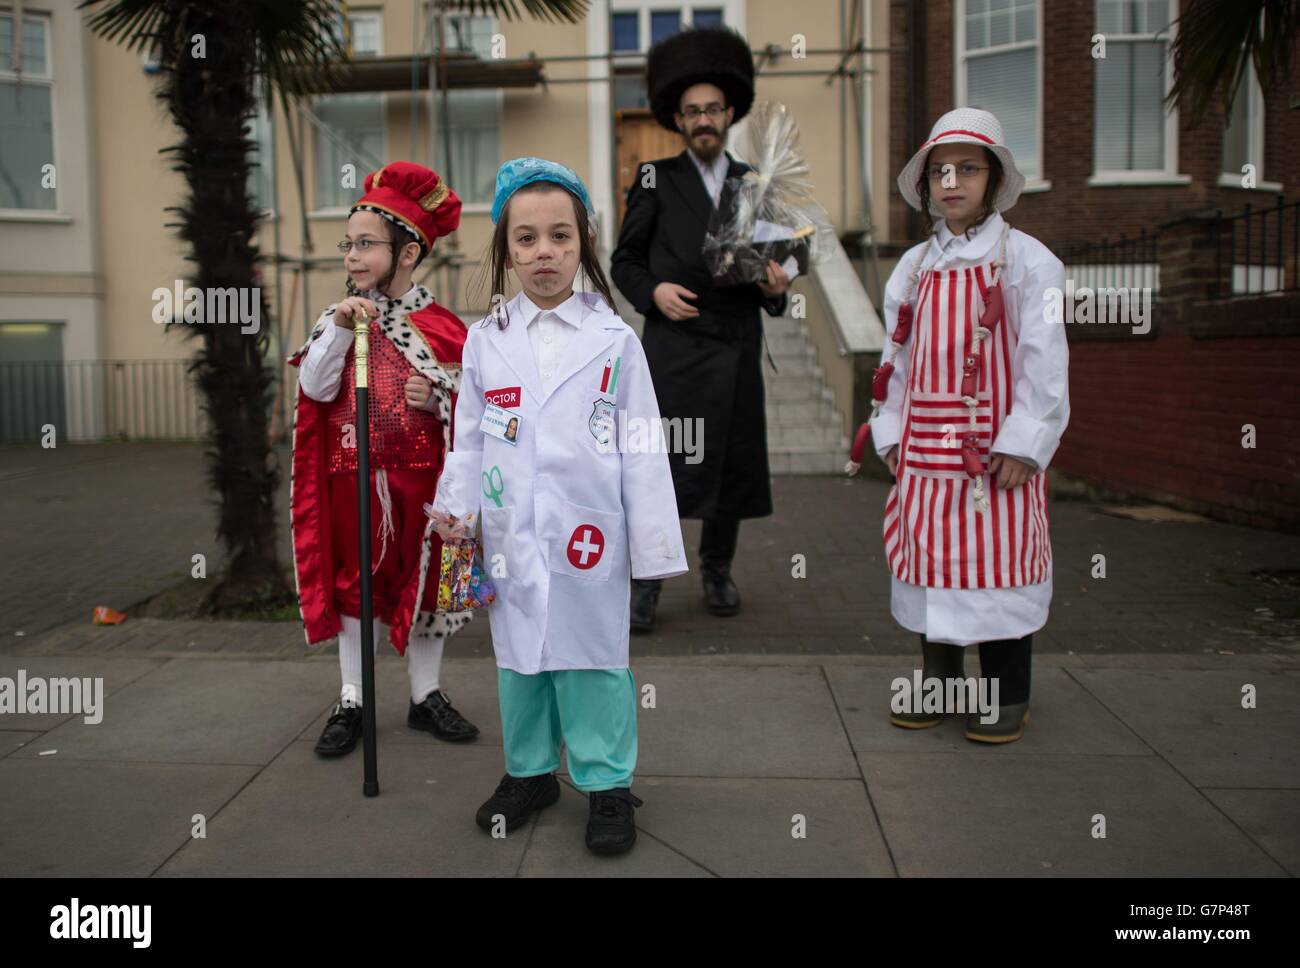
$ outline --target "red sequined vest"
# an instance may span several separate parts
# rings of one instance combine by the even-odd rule
[[[370,467],[374,469],[423,469],[441,467],[444,444],[443,428],[433,412],[415,409],[407,404],[404,391],[405,382],[415,371],[398,347],[381,332],[377,321],[372,321],[369,343],[369,391],[368,396]],[[355,349],[350,347],[342,374],[340,392],[329,405],[327,441],[329,473],[356,472]]]

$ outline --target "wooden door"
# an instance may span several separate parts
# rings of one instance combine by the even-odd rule
[[[679,154],[684,146],[681,135],[662,128],[647,108],[629,108],[615,111],[615,130],[618,171],[617,197],[618,201],[618,225],[621,226],[626,207],[626,194],[636,178],[640,177],[639,167],[642,163]]]

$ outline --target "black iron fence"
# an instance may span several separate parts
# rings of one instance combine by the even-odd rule
[[[71,361],[0,362],[0,442],[38,442],[53,432],[57,441],[92,441],[112,439],[161,440],[190,440],[203,438],[207,431],[207,418],[200,406],[200,396],[186,360],[93,360]]]
[[[1212,225],[1212,242],[1215,254],[1215,270],[1211,287],[1211,298],[1220,299],[1246,295],[1259,295],[1300,290],[1297,271],[1300,258],[1300,201],[1286,203],[1279,194],[1274,205],[1256,208],[1248,204],[1240,214],[1226,216],[1219,210]]]
[[[1113,239],[1108,237],[1098,241],[1064,243],[1053,249],[1065,265],[1067,284],[1072,283],[1075,290],[1084,289],[1100,290],[1107,289],[1149,290],[1153,299],[1159,292],[1158,232],[1143,229],[1135,237],[1123,234]]]

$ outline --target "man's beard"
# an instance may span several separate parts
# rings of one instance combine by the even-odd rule
[[[688,139],[688,145],[691,151],[704,162],[713,162],[721,154],[725,147],[725,132],[714,128],[709,128],[715,137],[706,145],[702,145],[698,140],[701,130],[692,131]]]

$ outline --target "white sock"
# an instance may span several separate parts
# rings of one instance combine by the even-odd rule
[[[360,619],[345,615],[341,616],[342,630],[338,639],[340,666],[342,684],[340,702],[346,706],[360,706],[362,697],[361,666],[361,624]],[[373,622],[374,644],[376,651],[385,639],[386,627],[376,618]]]
[[[431,635],[419,635],[413,633],[409,639],[406,653],[412,701],[419,704],[432,692],[440,688],[440,671],[445,639],[441,637],[436,638]]]

